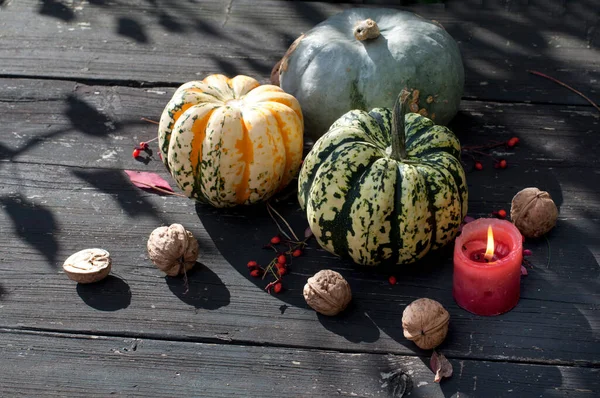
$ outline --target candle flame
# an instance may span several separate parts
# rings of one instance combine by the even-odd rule
[[[484,257],[487,261],[491,261],[493,258],[495,247],[493,234],[492,227],[490,224],[488,227],[488,235],[487,248]]]

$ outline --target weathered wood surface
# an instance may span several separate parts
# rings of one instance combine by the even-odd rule
[[[523,297],[518,308],[505,316],[490,319],[471,316],[458,309],[451,297],[451,262],[446,256],[398,274],[401,283],[393,288],[386,283],[389,270],[372,275],[311,246],[306,255],[293,263],[293,273],[286,280],[287,293],[275,298],[260,292],[263,282],[249,277],[245,265],[250,258],[268,262],[271,253],[260,248],[277,231],[262,205],[251,209],[217,210],[177,197],[162,197],[136,189],[126,179],[121,169],[154,170],[169,178],[161,162],[155,158],[145,165],[130,157],[131,146],[156,134],[154,125],[139,120],[141,116],[155,117],[172,89],[149,89],[89,86],[59,81],[14,80],[0,82],[0,111],[4,116],[3,158],[0,194],[3,207],[2,246],[12,248],[3,257],[2,278],[5,290],[0,327],[110,333],[130,336],[149,335],[158,338],[183,338],[193,341],[228,341],[285,344],[297,346],[405,353],[414,352],[414,346],[403,338],[399,320],[406,303],[425,295],[439,300],[452,311],[453,329],[444,351],[459,357],[566,363],[597,364],[600,348],[594,327],[600,322],[598,278],[598,220],[588,215],[598,213],[598,184],[588,184],[597,165],[597,139],[590,129],[599,122],[591,107],[467,102],[454,124],[466,145],[491,137],[517,135],[523,140],[510,156],[510,168],[499,172],[489,165],[485,171],[468,173],[471,215],[483,215],[501,207],[509,208],[511,197],[528,183],[551,191],[561,210],[559,227],[549,236],[550,264],[547,268],[548,247],[544,241],[527,243],[535,253],[532,260],[537,266],[523,282]],[[191,276],[191,292],[184,296],[181,280],[161,277],[145,255],[145,240],[155,226],[183,222],[200,240],[202,266]],[[342,270],[354,288],[356,307],[341,320],[331,320],[308,311],[300,293],[307,277],[326,265]],[[76,287],[60,273],[60,262],[77,249],[100,245],[114,254],[117,277],[97,286]],[[293,197],[276,205],[300,233],[307,225]],[[537,135],[527,134],[530,129],[540,129]],[[290,307],[281,315],[281,304]],[[506,330],[506,323],[520,326]],[[564,341],[564,346],[557,350],[557,341]]]
[[[130,156],[134,145],[155,136],[157,127],[139,118],[157,119],[177,84],[215,72],[251,74],[266,82],[271,66],[297,34],[348,5],[311,2],[249,1],[156,2],[60,1],[0,1],[0,345],[0,395],[59,395],[81,395],[93,385],[98,396],[114,393],[133,396],[198,395],[198,388],[209,396],[393,395],[381,378],[400,368],[412,370],[413,396],[448,396],[459,393],[475,396],[597,396],[600,347],[600,243],[599,112],[565,88],[525,72],[529,68],[541,70],[572,84],[596,100],[599,68],[597,5],[592,1],[469,1],[410,8],[429,18],[439,19],[459,41],[467,69],[466,97],[451,127],[466,146],[517,136],[522,140],[516,149],[495,153],[509,161],[509,169],[496,171],[490,161],[483,172],[475,172],[467,158],[470,215],[483,216],[502,207],[508,210],[512,196],[527,185],[549,190],[560,209],[558,227],[544,240],[527,242],[535,266],[522,281],[522,299],[514,310],[500,317],[476,317],[458,308],[451,297],[452,263],[447,251],[406,269],[371,272],[331,256],[311,243],[305,255],[294,261],[284,293],[272,297],[261,290],[266,282],[249,277],[245,264],[251,258],[266,263],[272,255],[260,247],[277,231],[263,206],[223,211],[201,206],[183,198],[156,195],[134,188],[126,179],[122,169],[154,171],[170,179],[156,155],[141,163]],[[419,297],[433,297],[449,309],[452,318],[449,336],[440,349],[454,364],[455,376],[440,385],[431,384],[432,375],[426,368],[429,354],[403,338],[400,320],[405,305]],[[181,222],[200,239],[200,263],[190,275],[190,291],[185,295],[182,279],[164,278],[148,259],[144,249],[149,233],[159,225]],[[307,277],[326,266],[342,272],[353,288],[354,302],[347,312],[335,318],[321,317],[307,307],[300,293]],[[83,286],[73,283],[60,271],[63,260],[77,249],[99,246],[108,249],[115,259],[113,276],[96,285]],[[307,226],[293,195],[274,204],[299,233]],[[133,352],[122,350],[138,340],[143,348]],[[398,286],[387,284],[389,274],[398,276]]]
[[[410,391],[410,397],[443,397],[458,391],[469,396],[490,396],[509,395],[522,397],[540,394],[550,397],[578,395],[591,397],[600,387],[600,369],[543,365],[525,365],[482,361],[454,360],[455,376],[441,384],[434,383],[426,358],[378,354],[352,354],[318,350],[232,345],[219,345],[118,337],[70,335],[49,333],[15,333],[0,330],[0,354],[3,359],[3,370],[0,374],[0,393],[4,396],[51,396],[68,394],[104,397],[111,395],[150,397],[179,396],[229,397],[234,396],[289,397],[310,396],[354,396],[375,397],[400,396],[401,391]]]
[[[143,1],[135,0],[126,2],[106,0],[78,1],[21,0],[6,2],[0,21],[0,76],[43,76],[138,85],[178,84],[214,73],[241,74],[267,78],[272,67],[295,38],[319,22],[350,5],[312,2],[262,0]],[[424,17],[440,21],[459,43],[464,59],[467,79],[465,95],[470,98],[501,100],[585,104],[581,98],[547,81],[527,73],[528,69],[541,70],[596,96],[600,78],[599,29],[600,7],[596,1],[539,1],[533,2],[471,0],[410,7]]]

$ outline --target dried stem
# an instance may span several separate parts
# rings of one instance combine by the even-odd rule
[[[282,234],[285,235],[288,240],[292,240],[281,228],[279,224],[275,219],[273,216],[271,212],[275,213],[278,216],[288,229],[294,238],[297,242],[300,241],[300,240],[294,232],[290,225],[289,224],[281,214],[279,213],[267,202],[267,208],[271,217],[273,218],[279,229]]]
[[[587,101],[595,108],[599,111],[600,111],[600,106],[599,106],[593,101],[585,95],[579,91],[557,79],[537,71],[533,70],[528,70],[529,73],[548,79],[572,91],[583,98]]]
[[[144,117],[141,117],[141,120],[144,121],[158,125],[160,123],[153,120],[149,119],[148,119]]]

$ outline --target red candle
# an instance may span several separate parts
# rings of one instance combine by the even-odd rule
[[[478,219],[465,225],[460,235],[456,238],[454,252],[453,296],[458,305],[470,312],[480,315],[498,315],[509,311],[517,304],[520,294],[520,287],[522,256],[522,237],[518,229],[510,221],[495,219]],[[490,240],[493,245],[491,252],[488,248]],[[488,231],[491,225],[491,238]]]

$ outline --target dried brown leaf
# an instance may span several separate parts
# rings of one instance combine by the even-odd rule
[[[435,374],[434,382],[438,383],[445,377],[452,377],[453,369],[451,364],[443,354],[434,351],[430,360],[430,368]]]
[[[124,170],[124,171],[134,185],[140,188],[147,189],[156,189],[160,191],[166,191],[173,192],[173,190],[167,181],[155,173],[145,172],[141,172],[128,170]]]

